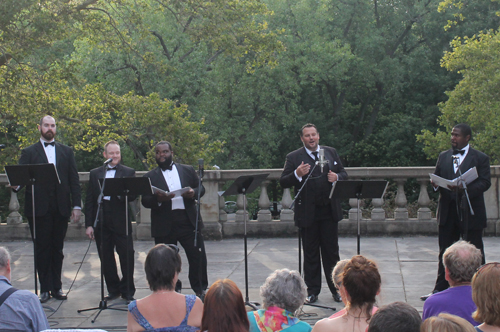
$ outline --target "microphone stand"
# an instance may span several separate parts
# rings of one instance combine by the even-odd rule
[[[197,201],[196,205],[197,209],[195,225],[195,230],[194,247],[198,249],[199,253],[199,267],[198,271],[199,285],[203,289],[202,282],[202,272],[203,266],[202,249],[200,245],[198,248],[198,240],[199,226],[201,206],[201,192],[203,177],[204,173],[202,164],[204,160],[200,159],[199,161],[198,180],[198,190]],[[206,290],[200,289],[200,294],[203,298],[201,299],[204,303],[204,294],[202,293]]]
[[[84,309],[78,309],[77,311],[78,313],[86,311],[97,310],[99,311],[91,323],[95,322],[102,311],[108,309],[120,311],[127,311],[127,309],[108,307],[107,302],[104,295],[104,283],[103,264],[102,262],[104,257],[103,244],[103,226],[104,222],[103,213],[103,200],[104,196],[103,194],[105,186],[106,180],[106,175],[107,167],[108,163],[104,163],[103,168],[103,180],[99,196],[98,197],[98,208],[93,226],[95,231],[97,227],[97,223],[100,219],[100,235],[101,239],[100,244],[100,258],[101,262],[100,266],[101,288],[101,299],[98,306]],[[127,231],[128,229],[128,219],[127,221]]]
[[[311,178],[312,174],[316,167],[319,163],[319,161],[316,161],[313,167],[310,171],[303,184],[295,196],[289,208],[295,212],[294,209],[295,202],[301,193],[310,178]],[[303,275],[302,274],[302,258],[301,231],[299,228],[298,237],[298,242],[299,264],[299,274]],[[312,303],[304,303],[304,305],[326,309],[336,310],[336,308]]]
[[[470,211],[471,216],[474,216],[474,211],[471,205],[471,204],[466,183],[463,179],[463,175],[461,170],[460,167],[459,159],[458,158],[454,158],[454,162],[457,166],[457,167],[459,174],[459,181],[462,185],[464,189],[465,195]],[[464,217],[465,211],[465,207],[463,203],[463,200],[461,200],[461,211],[462,209],[460,216],[461,226],[462,224],[464,228],[463,231],[463,238],[466,242],[467,241],[468,233],[468,216]],[[457,199],[458,197],[458,185],[457,187]]]

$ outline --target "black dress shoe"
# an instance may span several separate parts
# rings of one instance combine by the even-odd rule
[[[337,292],[336,292],[332,294],[332,296],[335,302],[340,302],[338,303],[342,302],[342,299],[339,293]]]
[[[312,294],[307,297],[305,302],[308,303],[315,303],[318,299],[318,295]]]
[[[41,303],[45,303],[50,299],[50,295],[49,292],[41,292],[39,298]]]
[[[179,280],[177,280],[175,287],[175,292],[180,293],[181,293],[182,289],[182,282]]]
[[[434,290],[430,293],[422,296],[419,298],[423,301],[427,300],[431,295],[438,293],[438,291]]]
[[[58,289],[60,290],[50,292],[53,298],[60,300],[66,300],[67,298],[67,294],[63,293],[61,289]]]
[[[126,300],[127,304],[128,304],[136,299],[132,296],[128,295],[123,295],[122,293],[122,299]]]
[[[107,301],[111,301],[118,298],[119,296],[120,298],[120,293],[110,293],[103,298]]]

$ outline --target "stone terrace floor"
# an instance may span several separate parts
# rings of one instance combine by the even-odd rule
[[[438,249],[437,237],[418,236],[405,238],[399,237],[381,237],[361,238],[361,252],[378,263],[382,278],[382,290],[377,303],[381,305],[397,301],[406,301],[422,313],[423,302],[418,297],[431,291],[436,277]],[[127,322],[126,311],[104,310],[95,323],[90,323],[98,311],[77,312],[78,309],[98,306],[100,298],[100,267],[95,244],[91,244],[90,249],[82,264],[80,264],[89,245],[88,241],[67,241],[65,245],[65,257],[63,269],[63,290],[68,291],[80,266],[82,266],[69,293],[67,301],[50,300],[45,304],[56,311],[45,308],[51,327],[55,329],[84,328],[96,328],[112,331],[125,331]],[[298,269],[298,259],[297,238],[271,238],[261,239],[253,238],[248,240],[249,268],[249,297],[251,301],[260,302],[259,287],[271,272],[281,268]],[[229,278],[236,282],[245,297],[244,258],[244,239],[230,239],[219,241],[207,241],[206,246],[208,265],[209,284],[220,278]],[[34,291],[33,270],[33,251],[31,242],[2,242],[12,253],[12,282],[15,287]],[[137,290],[135,297],[142,298],[150,294],[147,284],[143,266],[147,252],[153,245],[153,241],[136,241],[135,246],[135,279]],[[304,306],[301,318],[312,325],[318,320],[333,314],[333,310]],[[484,238],[487,262],[500,261],[500,240],[497,236]],[[341,260],[356,255],[356,238],[352,237],[339,238]],[[323,288],[317,303],[326,306],[332,306],[339,310],[344,306],[333,301],[323,277]],[[183,294],[192,294],[187,276],[188,265],[185,255],[181,248],[182,259],[184,263],[180,278],[183,282]],[[123,299],[117,299],[107,304],[114,308],[127,308]]]

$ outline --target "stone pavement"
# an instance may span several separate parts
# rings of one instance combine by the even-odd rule
[[[378,262],[382,278],[382,290],[377,303],[381,305],[397,301],[406,301],[422,313],[423,302],[418,297],[431,291],[436,277],[438,248],[436,237],[419,236],[406,238],[383,237],[361,238],[361,253]],[[63,291],[68,291],[73,281],[68,301],[49,300],[46,304],[57,311],[45,310],[52,328],[98,328],[111,331],[125,331],[127,322],[126,311],[105,310],[100,314],[95,323],[90,323],[98,311],[77,312],[78,309],[98,306],[100,298],[100,266],[95,244],[91,244],[90,249],[82,264],[81,262],[89,245],[88,241],[67,241],[65,245],[65,257],[63,269]],[[260,302],[259,288],[269,274],[276,269],[285,268],[298,269],[297,238],[273,238],[259,239],[253,238],[248,240],[249,266],[249,300]],[[245,297],[244,258],[243,239],[230,239],[216,242],[211,240],[206,243],[209,283],[221,278],[229,278],[236,282]],[[16,288],[34,290],[33,271],[33,251],[31,242],[2,242],[12,253],[12,283]],[[153,241],[135,241],[136,261],[135,266],[136,298],[141,298],[150,294],[147,284],[143,267],[147,252],[153,245]],[[487,262],[500,261],[500,242],[498,237],[489,237],[484,239]],[[335,312],[331,310],[304,306],[302,319],[313,325],[318,320]],[[356,255],[356,237],[339,238],[341,260]],[[344,306],[333,301],[323,277],[323,289],[317,303],[326,306],[334,306],[338,311]],[[188,264],[182,248],[182,258],[184,263],[180,278],[183,282],[183,293],[192,294],[187,276]],[[124,300],[118,299],[108,303],[109,307],[127,309]],[[81,264],[81,269],[74,278]]]

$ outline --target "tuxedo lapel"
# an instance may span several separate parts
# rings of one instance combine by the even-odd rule
[[[469,150],[461,165],[460,164],[460,169],[463,175],[463,173],[464,173],[474,166],[475,152],[472,148],[469,148]]]
[[[119,163],[116,167],[115,178],[122,178],[123,176],[123,170],[120,164]]]
[[[188,178],[187,180],[186,177],[187,175],[183,168],[178,164],[176,164],[176,167],[178,172],[181,185],[181,188],[187,187],[186,186],[185,184],[189,182]]]
[[[155,170],[155,174],[157,178],[157,181],[162,184],[158,187],[161,189],[163,189],[167,191],[170,191],[168,186],[163,175],[163,173],[160,167],[157,167]]]
[[[35,148],[40,157],[42,158],[43,162],[44,163],[48,163],[48,161],[43,145],[42,147],[42,143],[40,141],[36,144]],[[57,159],[56,161],[57,164]],[[55,157],[57,158],[57,156]],[[57,152],[57,149],[56,150]]]

